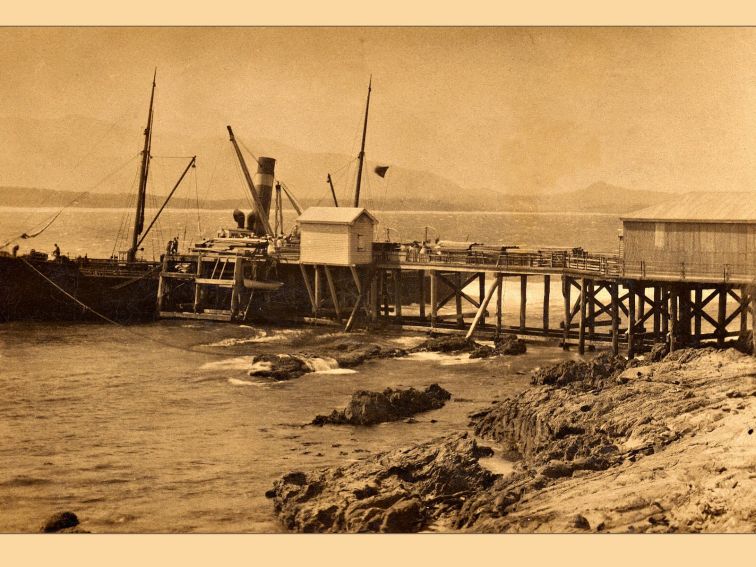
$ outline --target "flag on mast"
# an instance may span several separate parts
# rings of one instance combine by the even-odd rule
[[[376,166],[374,170],[375,173],[382,178],[384,178],[389,168],[389,166]]]

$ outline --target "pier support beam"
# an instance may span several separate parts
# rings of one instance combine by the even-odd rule
[[[563,275],[562,278],[562,292],[564,300],[563,340],[562,345],[564,350],[568,350],[568,344],[572,315],[571,292],[572,285],[569,276]]]
[[[588,316],[588,340],[593,342],[595,334],[595,309],[596,305],[595,300],[595,289],[593,280],[589,280],[586,282],[587,286]]]
[[[479,301],[482,303],[486,295],[485,283],[486,281],[486,275],[484,271],[479,274]],[[481,324],[485,324],[486,310],[483,310],[482,315]]]
[[[395,313],[396,320],[400,323],[402,322],[402,277],[400,269],[395,269],[393,273]]]
[[[438,308],[438,289],[437,272],[434,270],[430,270],[430,294],[431,316],[431,328],[435,328],[437,324],[438,314],[437,310]]]
[[[320,271],[317,265],[313,265],[314,275],[314,304],[313,313],[316,317],[318,315],[322,301],[322,285],[320,275]]]
[[[456,319],[457,325],[460,329],[464,327],[464,320],[462,312],[462,274],[458,272],[455,275],[456,288],[455,291],[455,299]]]
[[[725,342],[727,322],[726,321],[726,314],[727,296],[726,285],[721,285],[719,291],[718,304],[717,331],[716,329],[717,340],[717,344],[719,347],[723,347]]]
[[[669,302],[670,307],[669,312],[670,327],[669,334],[669,351],[672,352],[677,349],[678,321],[678,298],[676,289],[672,288],[670,291]]]
[[[544,275],[544,284],[543,307],[543,330],[548,332],[549,328],[549,319],[550,297],[550,293],[551,279],[550,275]]]
[[[482,318],[491,299],[499,284],[499,280],[497,279],[493,286],[488,291],[482,301],[466,335],[466,339],[470,339],[474,333],[479,323]]]
[[[619,354],[619,304],[618,306],[619,298],[619,283],[609,285],[611,297],[611,307],[612,329],[612,352],[615,356]]]
[[[496,337],[500,336],[502,330],[503,310],[503,274],[497,274],[496,279]]]
[[[748,329],[749,294],[748,286],[744,285],[740,289],[740,322],[739,337],[743,342],[746,338]]]
[[[419,316],[422,322],[426,320],[426,306],[425,283],[425,270],[418,270],[419,296]]]
[[[527,297],[527,283],[528,275],[521,275],[520,288],[520,325],[519,323],[520,332],[524,332],[526,327],[526,319]]]
[[[325,265],[323,267],[325,273],[328,286],[335,312],[336,317],[339,323],[343,322],[342,321],[341,311],[336,289],[332,274],[331,274],[329,266]]]
[[[653,342],[657,344],[660,340],[660,331],[662,311],[661,307],[662,301],[662,294],[659,285],[654,285],[653,288]]]
[[[751,328],[752,332],[753,352],[753,356],[756,357],[756,285],[752,285],[750,288],[751,317],[751,321],[752,325]]]
[[[586,298],[587,286],[585,277],[580,279],[580,303],[579,322],[578,351],[580,355],[584,354],[585,350],[585,340],[587,296]]]
[[[628,328],[628,359],[634,358],[635,354],[635,341],[636,319],[636,292],[634,284],[630,282],[628,292],[628,315],[629,319]]]

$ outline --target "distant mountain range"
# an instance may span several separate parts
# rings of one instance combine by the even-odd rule
[[[626,189],[603,183],[596,183],[584,189],[551,195],[527,196],[507,196],[491,193],[486,200],[481,199],[473,203],[455,201],[451,199],[421,198],[386,199],[380,208],[384,210],[441,210],[448,211],[461,210],[468,211],[472,210],[514,212],[570,212],[620,214],[654,205],[676,197],[667,193]],[[133,195],[122,193],[109,194],[92,193],[76,201],[78,194],[74,192],[21,187],[0,187],[0,206],[23,207],[62,207],[77,201],[71,206],[99,208],[119,208],[132,206]],[[246,209],[252,208],[243,198],[203,200],[199,202],[200,208],[229,210],[238,207]],[[198,202],[195,198],[178,197],[171,200],[169,207],[174,209],[195,208]],[[304,207],[320,204],[330,206],[332,200],[305,198],[300,200]],[[350,202],[341,202],[346,206],[351,206]],[[291,207],[285,202],[286,209]]]
[[[36,207],[44,206],[59,207],[71,202],[78,192],[89,191],[75,206],[90,207],[126,207],[133,193],[143,132],[137,127],[110,124],[81,116],[69,116],[61,119],[23,119],[0,116],[0,131],[5,133],[6,142],[0,150],[0,205]],[[601,182],[576,191],[535,195],[511,195],[489,189],[463,187],[436,172],[421,171],[390,163],[385,179],[376,175],[373,168],[380,163],[368,160],[365,167],[360,204],[374,209],[427,210],[477,210],[527,212],[582,212],[621,213],[656,204],[674,196],[666,193],[626,189]],[[197,178],[189,176],[172,201],[170,207],[195,207],[199,201],[202,208],[226,209],[251,207],[238,166],[222,125],[217,136],[200,138],[161,129],[158,122],[153,141],[153,161],[150,193],[155,196],[150,203],[159,206],[188,160],[173,157],[198,155]],[[274,140],[248,138],[245,132],[237,131],[237,137],[253,154],[276,157],[276,176],[285,182],[304,205],[333,204],[325,176],[332,173],[340,205],[352,203],[357,165],[354,156],[303,151]],[[254,172],[254,160],[248,156],[249,168]]]

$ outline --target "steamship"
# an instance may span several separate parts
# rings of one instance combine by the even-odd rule
[[[156,74],[153,78],[144,144],[141,154],[138,195],[130,248],[119,258],[100,259],[87,257],[72,259],[62,256],[50,258],[45,254],[37,252],[21,255],[0,250],[0,321],[27,320],[43,320],[50,321],[95,319],[119,322],[133,322],[153,319],[156,314],[155,302],[160,274],[160,262],[142,260],[137,257],[141,244],[183,178],[195,162],[195,157],[190,161],[170,195],[146,230],[144,229],[147,182],[150,165]]]

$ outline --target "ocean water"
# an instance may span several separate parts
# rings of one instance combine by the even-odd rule
[[[395,211],[373,211],[380,222],[377,231],[378,239],[386,239],[386,229],[392,241],[422,240],[427,232],[429,238],[518,245],[525,247],[542,246],[580,246],[592,252],[612,253],[617,251],[620,222],[617,215],[561,213],[518,213]],[[63,253],[70,256],[109,257],[114,253],[128,248],[127,238],[133,222],[128,209],[65,209],[51,226],[34,239],[19,241],[22,252],[32,249],[51,252],[57,242]],[[229,211],[210,210],[196,211],[167,208],[144,242],[144,259],[158,259],[169,239],[178,236],[181,248],[203,237],[213,237],[221,227],[235,226]],[[0,244],[37,226],[42,227],[59,209],[2,207],[0,201]],[[284,228],[289,229],[295,216],[294,211],[285,211]],[[146,215],[148,224],[156,211],[148,210]]]
[[[0,325],[0,510],[0,532],[35,532],[52,512],[74,510],[86,528],[96,532],[281,532],[265,491],[285,472],[347,463],[405,443],[421,442],[466,427],[468,414],[527,386],[531,369],[576,355],[548,345],[532,344],[524,356],[472,361],[467,356],[415,355],[400,359],[371,361],[353,370],[336,369],[330,360],[313,360],[311,372],[296,380],[277,382],[249,375],[254,354],[314,351],[334,330],[321,328],[275,328],[208,322],[163,321],[126,328],[94,323],[12,323]],[[426,224],[444,238],[554,245],[579,245],[598,251],[609,251],[616,232],[616,218],[597,215],[547,215],[386,212],[379,215],[386,225],[395,226],[403,239],[422,237]],[[344,426],[305,427],[315,416],[343,406],[355,390],[405,386],[423,387],[437,381],[455,396],[444,408],[417,416],[417,423],[397,422],[362,429]],[[26,248],[48,249],[55,242],[69,255],[109,256],[123,211],[70,209],[35,241],[23,241]],[[44,211],[0,208],[0,238],[10,238],[46,216]],[[168,211],[161,232],[167,238],[197,226],[196,212]],[[423,338],[408,334],[362,338],[396,346],[411,346]],[[226,212],[204,211],[199,218],[209,235],[225,223]],[[505,319],[517,316],[516,294],[505,293]],[[534,292],[531,317],[539,319],[541,294]],[[559,294],[552,290],[554,322],[559,318]]]

